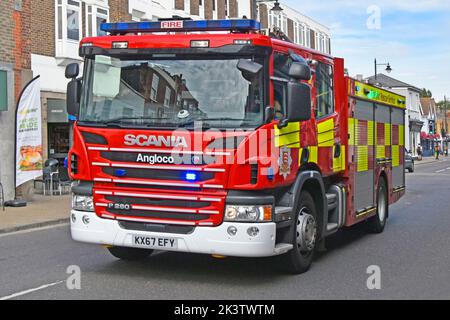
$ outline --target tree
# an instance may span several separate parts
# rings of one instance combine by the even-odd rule
[[[420,97],[421,96],[423,98],[431,98],[432,96],[432,92],[429,90],[425,88],[424,87],[421,91]]]

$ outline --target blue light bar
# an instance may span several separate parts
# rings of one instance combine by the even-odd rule
[[[176,20],[152,22],[130,22],[108,23],[101,23],[100,30],[113,34],[139,33],[152,32],[190,32],[213,31],[235,31],[244,32],[259,31],[261,28],[260,21],[244,19],[242,20],[203,20],[199,21],[185,20]]]

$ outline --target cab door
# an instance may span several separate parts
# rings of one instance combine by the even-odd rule
[[[315,94],[314,109],[314,114],[317,125],[317,152],[314,147],[310,150],[313,157],[317,154],[317,162],[324,176],[329,176],[345,170],[345,155],[344,147],[341,143],[340,134],[339,116],[336,109],[335,88],[334,66],[331,62],[319,61],[315,65],[314,82],[314,90]]]

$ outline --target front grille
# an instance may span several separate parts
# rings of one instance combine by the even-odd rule
[[[170,212],[170,213],[154,211],[140,210],[133,209],[125,211],[123,210],[107,208],[107,212],[118,216],[118,217],[122,216],[131,217],[129,216],[146,218],[178,220],[191,221],[199,221],[208,219],[209,215],[200,214],[196,214],[174,213]]]
[[[102,136],[97,134],[83,131],[81,133],[86,143],[103,145],[107,145],[108,143],[105,137]]]
[[[208,155],[207,162],[206,162],[204,157],[200,155],[199,156],[193,155],[179,155],[175,150],[173,154],[161,153],[145,153],[123,152],[115,152],[103,151],[101,153],[101,157],[109,160],[115,162],[127,162],[134,163],[138,162],[138,155],[142,158],[157,157],[165,157],[170,156],[174,158],[174,163],[180,165],[205,165],[216,162],[216,157]]]
[[[130,189],[143,189],[147,191],[152,190],[166,190],[169,188],[166,186],[162,186],[150,185],[152,186],[146,185],[137,184],[125,183],[116,183],[115,186],[117,188]],[[171,186],[169,190],[180,191],[199,192],[203,189],[199,188],[178,187]]]
[[[195,230],[194,226],[170,225],[162,224],[158,224],[144,223],[136,222],[120,221],[119,224],[120,227],[127,230],[162,233],[179,234],[191,234]]]
[[[122,174],[118,175],[115,168],[108,167],[102,169],[103,172],[111,176],[117,176],[129,178],[151,179],[156,180],[180,180],[184,181],[185,179],[186,172],[181,171],[167,170],[135,169],[133,168],[120,170]],[[205,181],[214,179],[214,173],[204,172],[195,172],[198,182]]]
[[[256,185],[258,181],[258,177],[259,169],[257,164],[251,164],[251,184]]]
[[[105,199],[114,203],[131,204],[139,205],[158,206],[174,207],[189,208],[202,208],[210,206],[210,203],[206,202],[201,202],[181,200],[156,199],[142,198],[131,197],[113,196],[105,196]]]
[[[78,159],[77,155],[73,154],[71,156],[71,165],[70,169],[72,174],[77,174],[78,172]]]

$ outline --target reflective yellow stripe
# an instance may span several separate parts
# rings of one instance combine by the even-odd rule
[[[318,141],[319,147],[332,147],[334,144],[334,119],[330,119],[328,120],[318,124]]]
[[[358,119],[353,118],[349,118],[348,123],[349,142],[350,147],[351,146],[354,146],[356,143],[355,132],[355,128],[358,124]]]
[[[308,148],[309,152],[309,162],[312,163],[318,164],[318,148],[317,146],[313,146]]]
[[[336,172],[342,171],[345,170],[345,150],[346,152],[345,146],[341,146],[341,152],[340,157],[336,158],[333,157],[333,171]],[[335,149],[336,147],[334,145],[333,150],[333,156],[335,153]]]
[[[369,164],[368,157],[368,146],[357,146],[357,170],[358,172],[367,171],[368,169]]]
[[[386,158],[386,153],[385,151],[386,149],[384,145],[377,145],[376,148],[376,157],[377,159],[381,159]]]
[[[404,125],[400,125],[399,128],[399,144],[400,146],[404,146],[405,144],[405,134],[404,129],[405,131]]]
[[[390,146],[391,144],[391,124],[386,123],[384,124],[385,128],[385,146]]]
[[[399,165],[399,154],[400,156],[399,150],[400,150],[399,146],[392,146],[392,163],[393,167],[398,167]]]
[[[286,146],[289,148],[300,148],[300,122],[292,122],[294,123],[289,123],[287,127],[280,129],[276,126],[275,129],[275,147],[281,147]]]
[[[370,146],[374,146],[375,144],[374,126],[374,121],[368,121],[368,129],[367,127],[368,133],[368,145]]]

